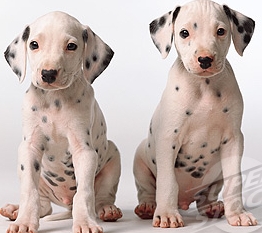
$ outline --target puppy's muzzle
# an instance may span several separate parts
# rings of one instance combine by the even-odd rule
[[[41,71],[42,78],[43,82],[50,84],[56,81],[56,77],[58,73],[58,71],[56,70],[50,69],[52,70],[45,70],[45,69]]]
[[[198,57],[198,62],[200,63],[200,67],[203,69],[209,69],[207,68],[211,67],[212,64],[211,64],[213,61],[213,59],[207,56],[205,57]]]

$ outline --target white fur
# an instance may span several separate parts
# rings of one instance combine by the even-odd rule
[[[18,206],[9,205],[1,209],[1,214],[16,220],[11,224],[7,232],[36,233],[39,225],[39,218],[47,215],[52,212],[50,201],[72,210],[73,222],[73,232],[92,233],[102,232],[102,228],[98,224],[96,220],[96,212],[103,221],[115,221],[122,216],[121,211],[114,204],[120,173],[120,155],[114,143],[106,139],[106,123],[98,104],[94,97],[94,92],[91,84],[95,79],[107,66],[113,56],[113,50],[106,44],[87,26],[82,25],[74,18],[62,12],[52,12],[38,19],[27,27],[9,46],[5,54],[7,60],[11,67],[18,76],[22,82],[26,74],[27,55],[32,72],[31,74],[32,84],[25,95],[23,107],[23,139],[19,148],[18,170],[21,180],[21,200],[18,212]],[[70,213],[51,216],[46,219],[53,219],[69,217]],[[45,76],[44,72],[56,71],[56,73]]]
[[[169,73],[168,81],[160,102],[152,118],[148,138],[141,143],[137,150],[134,163],[134,171],[138,193],[139,204],[134,211],[142,218],[153,218],[153,226],[160,227],[177,227],[184,226],[183,220],[177,209],[188,209],[191,202],[197,201],[197,206],[200,213],[212,217],[221,217],[224,213],[230,225],[257,225],[256,220],[252,215],[244,210],[241,191],[241,174],[240,167],[243,150],[243,136],[241,132],[241,125],[243,109],[243,103],[241,94],[232,69],[226,58],[232,37],[237,51],[241,56],[251,37],[255,26],[253,20],[231,9],[208,0],[197,0],[177,8],[152,22],[150,28],[152,39],[164,58],[168,55],[173,41],[177,50],[178,56]],[[218,194],[222,187],[224,179],[224,203],[216,201]],[[249,25],[240,33],[242,25]],[[233,176],[237,183],[230,184]],[[234,16],[238,21],[238,26],[233,20]],[[201,62],[204,57],[205,62]]]

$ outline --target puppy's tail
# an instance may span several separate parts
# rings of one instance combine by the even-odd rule
[[[65,212],[59,213],[48,215],[44,217],[43,218],[44,221],[52,221],[63,220],[72,218],[72,210],[71,212],[70,210]]]

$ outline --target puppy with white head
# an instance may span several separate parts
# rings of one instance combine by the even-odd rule
[[[103,221],[115,221],[122,217],[122,213],[114,204],[120,173],[120,157],[117,147],[106,136],[106,125],[104,117],[94,97],[94,92],[91,84],[108,66],[114,54],[110,47],[106,44],[87,26],[82,25],[78,20],[63,12],[52,12],[38,19],[27,27],[8,47],[5,53],[6,60],[22,82],[26,74],[27,56],[32,70],[32,83],[25,95],[23,107],[23,137],[19,149],[18,170],[21,181],[21,196],[20,205],[8,205],[0,210],[1,214],[15,221],[11,224],[7,232],[36,233],[39,226],[39,218],[51,214],[52,210],[50,201],[69,209],[66,215],[50,216],[49,219],[69,217],[72,209],[74,233],[97,233],[102,231],[96,220],[96,213]]]
[[[160,102],[152,118],[148,136],[137,149],[134,162],[134,172],[138,194],[139,205],[135,209],[136,214],[142,218],[153,218],[153,226],[160,227],[183,227],[184,223],[178,209],[187,210],[192,202],[196,201],[199,212],[203,215],[210,217],[221,217],[224,213],[230,225],[241,226],[257,225],[257,220],[243,208],[241,189],[241,173],[240,168],[243,151],[243,136],[241,132],[241,125],[243,109],[243,103],[241,94],[232,69],[226,57],[232,39],[237,52],[241,55],[251,39],[256,23],[250,18],[226,6],[207,0],[196,0],[174,10],[153,21],[150,25],[150,32],[154,43],[164,59],[168,54],[174,41],[178,56],[170,71],[168,81]],[[224,185],[223,195],[224,203],[218,200],[218,194]],[[234,185],[229,181],[234,177]]]

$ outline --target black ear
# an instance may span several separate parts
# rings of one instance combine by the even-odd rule
[[[23,82],[24,79],[26,74],[27,53],[27,49],[26,47],[27,41],[29,37],[30,32],[30,28],[28,25],[21,34],[15,39],[12,42],[7,48],[4,54],[7,61],[10,66],[14,72],[18,77],[20,82]]]
[[[105,43],[87,26],[86,25],[83,31],[83,39],[85,43],[85,46],[83,56],[83,65],[84,75],[87,80],[91,83],[93,83],[96,78],[106,69],[110,62],[113,57],[114,53],[112,49]]]
[[[150,33],[153,41],[155,45],[162,55],[162,58],[166,58],[169,53],[170,52],[173,40],[174,32],[174,25],[175,19],[176,19],[181,7],[177,7],[174,11],[171,11],[167,13],[159,18],[156,19],[150,23]]]
[[[238,12],[231,9],[227,6],[223,4],[223,8],[226,14],[229,19],[231,24],[232,38],[235,48],[239,55],[242,56],[245,49],[249,43],[252,37],[255,27],[255,21],[252,19]]]

